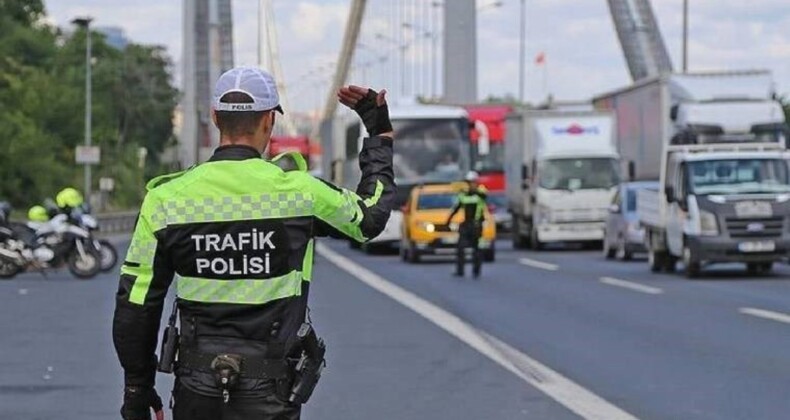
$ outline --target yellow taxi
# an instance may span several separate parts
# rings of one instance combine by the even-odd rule
[[[407,202],[402,209],[403,217],[400,253],[403,260],[413,263],[418,263],[422,255],[453,255],[458,239],[458,227],[464,219],[464,211],[458,211],[448,226],[447,220],[461,190],[467,187],[465,183],[421,185],[412,189]],[[485,261],[493,261],[495,257],[495,247],[496,227],[494,219],[487,207],[484,213],[483,230],[479,245]]]

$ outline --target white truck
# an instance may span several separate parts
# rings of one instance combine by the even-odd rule
[[[513,243],[516,248],[531,247],[538,250],[550,242],[575,242],[600,243],[603,238],[603,228],[608,209],[619,182],[619,158],[614,142],[614,118],[611,112],[568,112],[555,111],[526,111],[508,116],[506,134],[506,184],[508,207],[513,216]]]
[[[768,272],[774,262],[787,258],[790,247],[790,181],[788,173],[787,128],[781,105],[773,99],[771,74],[767,71],[746,71],[690,74],[669,74],[641,81],[630,87],[594,98],[595,108],[615,111],[618,121],[617,140],[624,167],[633,179],[659,179],[659,189],[640,191],[637,198],[637,210],[641,224],[645,227],[650,268],[654,271],[674,271],[677,261],[682,260],[688,277],[697,276],[705,265],[720,262],[745,262],[750,272]]]

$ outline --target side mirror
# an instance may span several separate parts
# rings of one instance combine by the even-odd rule
[[[679,106],[680,105],[676,104],[672,106],[670,110],[670,120],[672,121],[676,121],[679,111]]]
[[[522,164],[521,167],[521,179],[523,180],[527,180],[528,178],[529,170],[528,172],[528,167],[526,164]]]
[[[635,171],[636,173],[636,169],[635,162],[633,161],[629,161],[628,164],[628,174],[629,180],[633,181],[634,180],[636,176]]]
[[[674,188],[673,186],[667,185],[664,192],[665,193],[666,201],[670,203],[675,202],[676,200]]]
[[[478,134],[477,146],[479,155],[484,156],[488,155],[490,152],[490,144],[489,131],[487,126],[484,122],[477,120],[472,124],[474,129]]]
[[[613,214],[619,214],[621,210],[619,205],[617,204],[611,204],[609,208],[609,212]]]

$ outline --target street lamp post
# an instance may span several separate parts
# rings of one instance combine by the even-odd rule
[[[72,20],[72,23],[84,29],[86,33],[86,58],[85,63],[86,67],[85,96],[85,132],[84,143],[86,147],[90,147],[92,143],[92,136],[91,132],[92,126],[92,69],[91,56],[92,44],[90,26],[92,19],[91,17],[80,17]],[[86,199],[90,202],[92,181],[91,183],[91,168],[90,163],[84,163],[84,190]]]
[[[687,73],[688,69],[688,0],[683,0],[683,20],[682,43],[682,69],[683,73]]]
[[[406,87],[406,78],[407,78],[405,66],[405,59],[406,51],[410,45],[406,43],[400,44],[395,40],[381,33],[374,35],[377,39],[385,41],[394,45],[398,47],[399,51],[399,69],[401,78],[400,85],[401,96],[405,98],[407,94]]]
[[[520,0],[520,27],[519,50],[519,102],[524,105],[525,97],[525,69],[526,65],[525,38],[525,28],[526,24],[525,9],[525,0]]]
[[[431,42],[430,52],[433,69],[431,69],[431,66],[427,66],[429,70],[431,78],[431,94],[435,95],[437,91],[436,68],[438,64],[437,44],[439,39],[439,35],[435,31],[431,31],[422,26],[407,22],[402,24],[403,28],[415,31],[417,33],[422,32],[422,35],[426,38],[430,38]]]

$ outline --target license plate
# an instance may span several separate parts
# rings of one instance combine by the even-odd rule
[[[440,241],[444,244],[455,244],[458,242],[458,238],[454,236],[452,237],[443,237]]]
[[[739,251],[747,253],[764,252],[773,252],[775,249],[775,243],[772,241],[752,241],[748,242],[742,242],[738,244]]]

